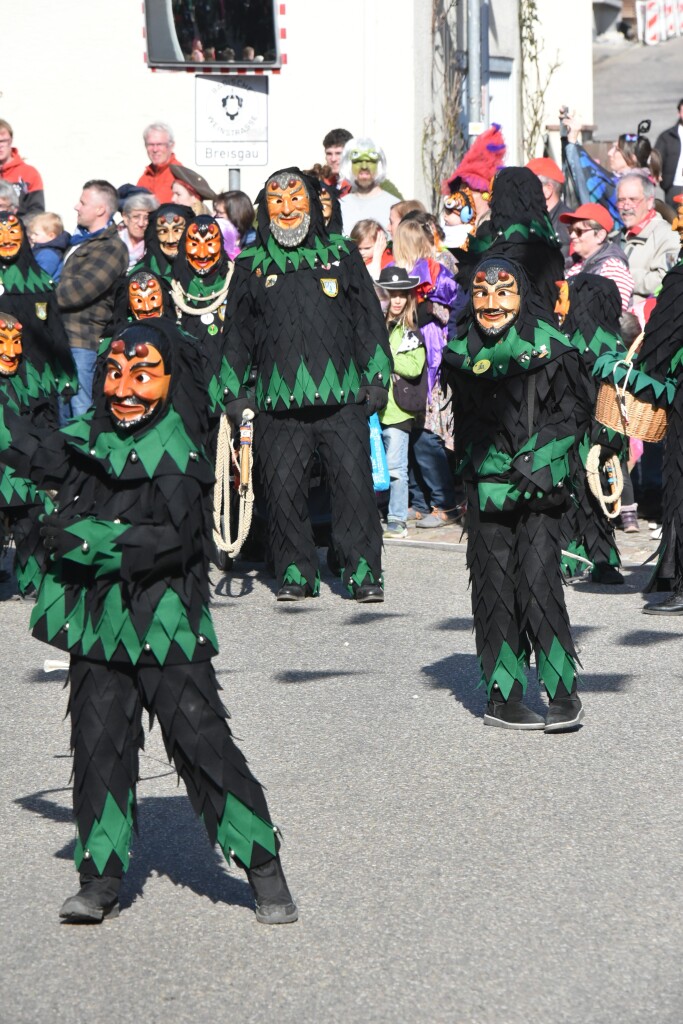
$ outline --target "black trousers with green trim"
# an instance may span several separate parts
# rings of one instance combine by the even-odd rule
[[[318,559],[308,505],[308,489],[314,454],[317,450],[326,468],[330,496],[332,537],[337,562],[342,567],[344,584],[348,585],[362,558],[366,561],[376,583],[381,577],[382,532],[373,486],[368,421],[362,406],[352,404],[340,407],[306,408],[284,413],[260,413],[255,420],[254,448],[258,477],[267,505],[270,545],[276,576],[281,581],[289,565],[295,564],[310,586],[314,586],[318,569]]]
[[[562,524],[562,546],[567,549],[573,540],[584,548],[589,559],[595,564],[620,565],[620,558],[617,546],[613,521],[606,518],[598,501],[588,485],[585,469],[578,474],[576,490],[572,496]],[[585,570],[586,565],[580,564],[581,571]]]
[[[575,654],[564,597],[560,563],[560,529],[561,511],[532,512],[524,509],[511,513],[484,513],[479,508],[476,484],[468,485],[468,521],[467,562],[470,574],[476,646],[484,680],[489,691],[495,682],[506,692],[500,681],[501,652],[506,648],[520,660],[519,681],[526,686],[523,669],[533,649],[541,679],[553,697],[556,690],[558,670],[564,672],[566,689],[571,687]]]
[[[229,793],[266,822],[271,821],[262,787],[251,773],[245,758],[233,740],[227,721],[229,715],[222,703],[214,668],[210,661],[158,667],[141,667],[98,662],[71,656],[69,707],[73,761],[73,806],[80,842],[86,851],[93,827],[102,821],[107,799],[113,797],[122,815],[126,813],[139,776],[139,751],[144,747],[143,708],[159,720],[166,751],[182,779],[195,812],[203,818],[211,843],[215,842]],[[101,871],[87,854],[80,867],[81,873],[121,876],[123,869],[122,859],[114,851]],[[259,866],[274,855],[254,843],[250,866]]]

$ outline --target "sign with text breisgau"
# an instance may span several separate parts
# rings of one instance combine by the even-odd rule
[[[265,166],[268,161],[268,79],[264,76],[212,76],[196,75],[196,147],[195,158],[197,166]]]

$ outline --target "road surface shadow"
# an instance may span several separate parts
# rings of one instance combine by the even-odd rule
[[[350,677],[360,674],[354,671],[332,670],[288,670],[275,674],[274,678],[278,683],[292,684],[297,684],[322,681],[330,679],[340,679],[343,677]]]
[[[166,876],[175,885],[189,889],[200,897],[207,897],[214,903],[223,903],[252,908],[253,900],[247,880],[227,874],[224,858],[217,847],[211,847],[204,829],[185,796],[172,797],[143,797],[138,804],[138,834],[134,833],[129,867],[122,886],[121,907],[125,909],[144,896],[145,885],[151,876]],[[16,804],[46,819],[63,824],[73,823],[72,810],[48,798],[46,794],[66,790],[36,792],[17,799]],[[74,838],[53,854],[57,859],[72,860],[75,844]]]

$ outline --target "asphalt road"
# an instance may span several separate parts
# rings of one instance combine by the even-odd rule
[[[217,666],[236,733],[256,773],[267,784],[271,811],[285,834],[283,861],[302,912],[298,924],[271,929],[256,923],[244,877],[212,851],[165,759],[157,727],[150,734],[142,762],[139,825],[119,919],[92,928],[59,926],[58,906],[75,888],[64,672],[43,673],[44,658],[61,657],[27,635],[28,605],[12,601],[3,603],[5,649],[0,747],[0,1020],[5,1024],[201,1024],[205,1022],[312,1024],[438,1024],[672,1024],[681,1020],[683,917],[681,763],[682,619],[641,616],[643,570],[629,570],[627,586],[610,590],[579,582],[566,590],[582,661],[586,725],[574,735],[517,734],[483,727],[463,551],[455,545],[416,546],[393,542],[386,551],[387,600],[383,606],[355,606],[324,570],[321,598],[286,607],[274,603],[272,581],[247,566],[217,581],[214,614],[222,647]],[[530,681],[531,702],[539,708],[538,686]]]
[[[640,119],[649,118],[652,123],[649,137],[653,146],[660,133],[677,122],[677,104],[683,93],[681,70],[683,62],[683,38],[671,39],[654,47],[647,47],[637,43],[628,43],[621,38],[615,41],[596,45],[594,49],[594,118],[596,125],[595,139],[602,141],[615,140],[621,133],[636,132]]]

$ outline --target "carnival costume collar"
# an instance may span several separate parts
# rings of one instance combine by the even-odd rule
[[[350,253],[349,245],[342,235],[332,234],[324,241],[319,237],[315,237],[312,246],[302,246],[292,249],[280,247],[273,237],[269,236],[265,245],[258,244],[243,250],[237,258],[238,262],[251,260],[250,270],[258,275],[267,274],[273,266],[282,273],[297,271],[303,263],[312,269],[318,266],[327,267]]]

